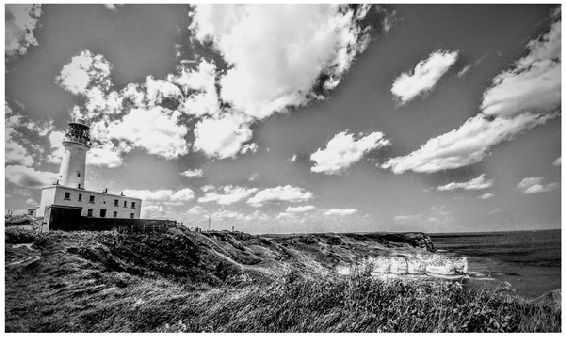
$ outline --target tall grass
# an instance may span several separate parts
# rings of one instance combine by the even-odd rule
[[[195,250],[188,237],[164,236],[159,238],[160,246],[150,238],[113,238],[113,234],[48,233],[37,237],[34,247],[42,251],[42,258],[29,266],[8,268],[6,272],[6,331],[53,332],[199,332],[203,331],[226,332],[559,332],[561,310],[548,304],[537,303],[515,296],[504,289],[484,290],[463,288],[459,282],[398,279],[387,281],[371,278],[371,266],[355,267],[350,275],[323,275],[294,267],[281,278],[258,281],[235,268],[222,269],[204,264],[209,259],[200,246]],[[61,245],[78,238],[82,240],[79,248],[73,245],[62,250]],[[230,282],[239,275],[246,282]],[[200,273],[197,278],[183,273]],[[142,255],[147,248],[152,254]]]
[[[489,291],[462,288],[461,284],[436,281],[408,281],[401,279],[388,282],[374,279],[367,273],[358,273],[354,275],[309,279],[292,275],[284,280],[265,287],[252,287],[242,290],[211,293],[204,296],[197,302],[199,308],[204,310],[198,316],[159,328],[158,331],[196,331],[203,330],[227,332],[527,332],[560,331],[560,311],[548,305],[536,304],[509,294],[500,289]]]

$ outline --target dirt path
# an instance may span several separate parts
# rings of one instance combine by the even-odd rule
[[[19,244],[7,244],[5,248],[6,250],[6,267],[22,265],[28,265],[40,259],[41,257],[41,252],[38,250],[33,248],[33,243],[21,243]]]
[[[40,259],[42,257],[38,256],[31,256],[24,259],[18,260],[8,263],[7,266],[11,266],[23,264],[30,264]]]

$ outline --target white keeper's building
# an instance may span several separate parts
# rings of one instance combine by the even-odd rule
[[[39,209],[36,212],[36,217],[43,217],[48,206],[55,205],[77,207],[82,208],[81,215],[87,217],[127,218],[136,219],[140,218],[142,199],[129,197],[122,194],[115,194],[107,193],[107,190],[100,192],[89,191],[85,189],[85,179],[86,153],[91,147],[89,128],[82,119],[77,121],[69,123],[63,141],[65,151],[60,169],[59,178],[54,185],[43,187]]]

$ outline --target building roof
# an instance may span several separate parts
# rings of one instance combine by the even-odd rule
[[[48,208],[55,208],[72,209],[82,209],[82,207],[76,206],[60,205],[54,204],[53,204],[45,206]]]
[[[71,190],[78,191],[82,193],[89,193],[102,195],[106,195],[118,197],[123,197],[131,199],[138,200],[142,201],[142,199],[125,195],[110,193],[104,192],[100,192],[83,189],[75,188],[62,185],[49,185],[51,186],[46,186],[41,188],[42,190],[44,189],[57,188],[57,187]]]

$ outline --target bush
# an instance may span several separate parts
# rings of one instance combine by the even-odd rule
[[[50,246],[53,242],[52,238],[46,233],[42,233],[40,234],[36,234],[33,241],[33,245],[38,248],[46,248]]]
[[[34,218],[28,215],[17,215],[15,216],[6,216],[5,219],[5,226],[26,225],[33,225],[34,219]]]
[[[14,226],[10,227],[6,227],[5,232],[5,242],[14,244],[23,243],[32,243],[36,236],[36,232],[31,229],[25,229],[18,226]]]

